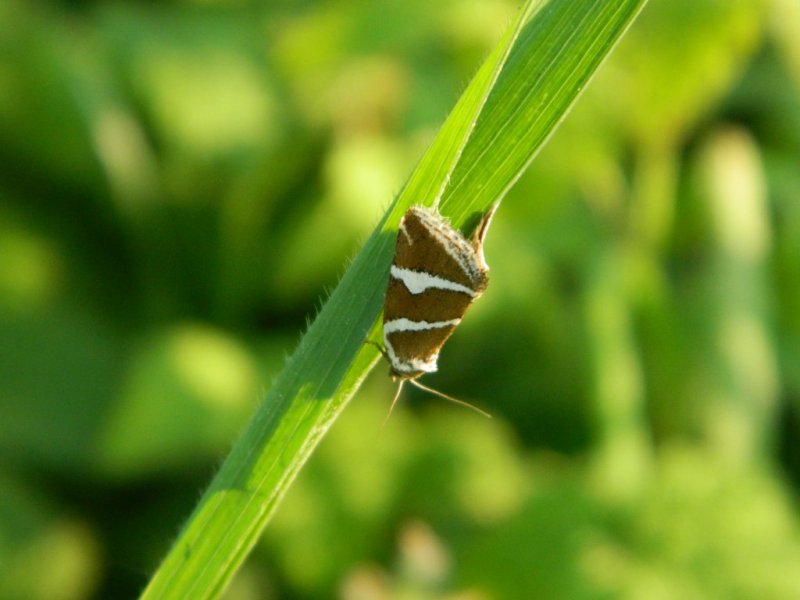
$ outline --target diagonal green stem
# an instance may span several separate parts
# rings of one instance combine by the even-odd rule
[[[217,474],[141,598],[217,598],[246,557],[299,470],[376,361],[379,353],[363,341],[376,335],[397,223],[410,204],[436,205],[441,197],[442,212],[459,228],[477,212],[484,212],[505,194],[564,115],[643,4],[645,0],[529,0],[471,82],[392,207],[374,231],[315,320]]]

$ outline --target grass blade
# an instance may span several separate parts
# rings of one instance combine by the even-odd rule
[[[470,84],[398,198],[360,252],[291,357],[249,425],[232,450],[143,594],[142,598],[216,598],[250,551],[292,480],[377,359],[378,352],[362,342],[376,332],[398,221],[411,203],[434,204],[441,200],[441,210],[459,227],[478,212],[484,212],[511,187],[641,7],[644,0],[579,0],[540,2],[529,0]]]

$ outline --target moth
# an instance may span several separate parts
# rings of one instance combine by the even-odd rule
[[[488,284],[488,268],[483,251],[483,243],[497,205],[481,217],[469,240],[435,210],[419,205],[412,206],[401,219],[385,299],[383,318],[383,347],[381,351],[390,365],[390,374],[393,380],[399,381],[398,389],[392,401],[389,413],[393,410],[406,381],[433,394],[469,407],[485,415],[490,416],[476,407],[419,383],[417,379],[427,373],[435,372],[441,348],[460,323],[471,304],[482,295]]]

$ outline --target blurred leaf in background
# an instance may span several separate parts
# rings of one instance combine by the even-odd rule
[[[794,501],[800,480],[800,15],[795,0],[652,0],[574,109],[503,205],[486,246],[493,286],[446,349],[431,386],[491,408],[491,422],[412,392],[383,431],[379,428],[392,393],[388,378],[376,375],[364,386],[293,487],[266,535],[225,596],[229,598],[800,598],[800,523]],[[400,186],[470,77],[511,18],[516,4],[507,0],[301,2],[9,2],[0,10],[0,598],[131,598],[139,592],[214,470],[329,288]]]

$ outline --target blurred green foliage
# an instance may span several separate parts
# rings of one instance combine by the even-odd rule
[[[368,380],[291,490],[258,548],[227,593],[228,598],[458,599],[519,598],[800,598],[800,524],[796,504],[800,472],[800,7],[794,0],[652,0],[576,107],[504,203],[486,243],[493,284],[443,353],[440,373],[425,382],[492,411],[490,421],[413,392],[384,429],[379,429],[393,389],[382,373]],[[0,598],[40,599],[133,597],[140,590],[324,295],[402,182],[516,7],[507,0],[121,3],[8,1],[0,10]]]

